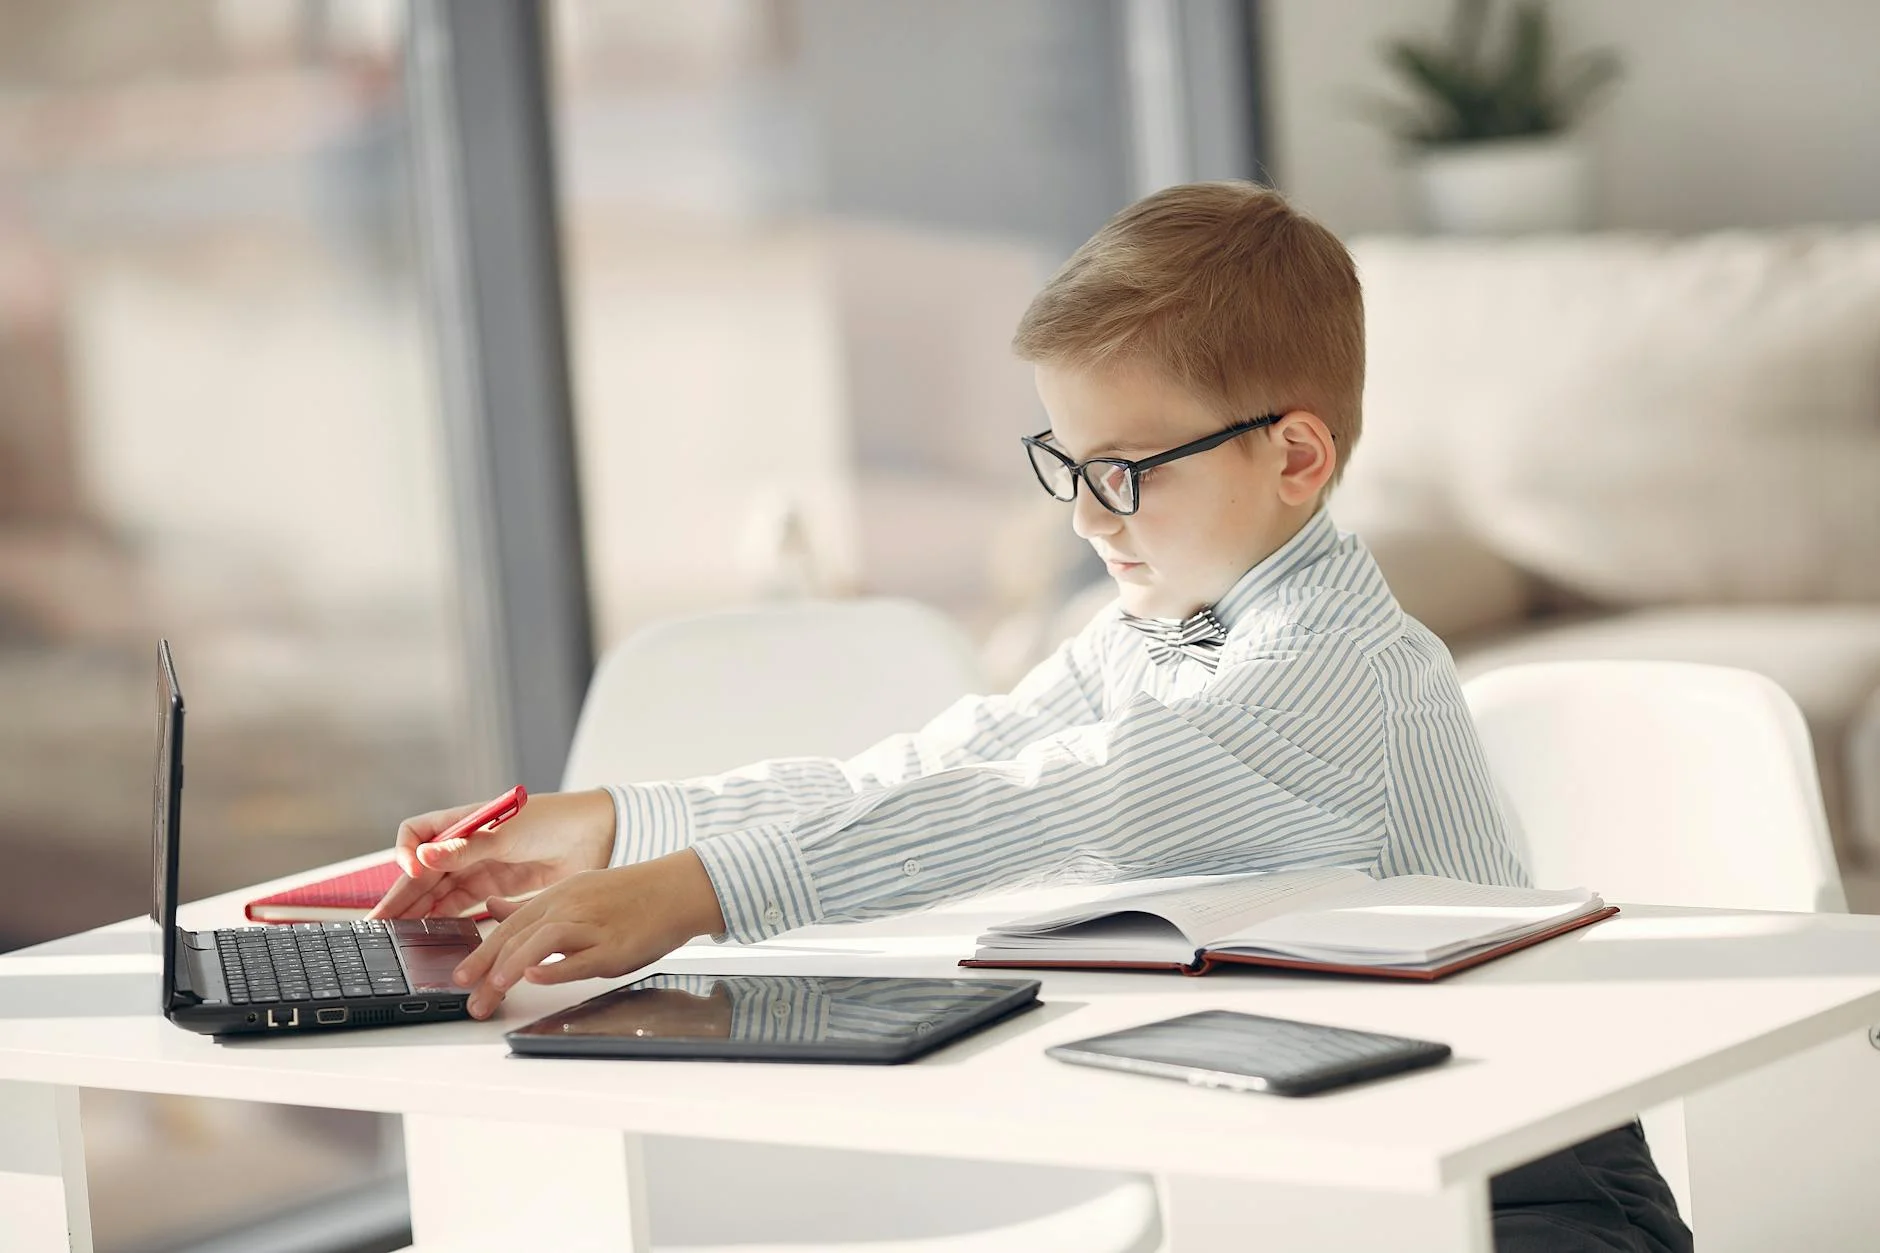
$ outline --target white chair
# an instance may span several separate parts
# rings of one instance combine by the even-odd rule
[[[1610,899],[1693,906],[1845,912],[1846,906],[1823,809],[1808,732],[1794,701],[1772,680],[1745,670],[1686,663],[1591,661],[1518,665],[1489,672],[1466,683],[1465,693],[1487,753],[1492,776],[1512,805],[1518,840],[1537,885],[1589,884]]]
[[[660,780],[712,773],[781,754],[850,756],[893,732],[915,730],[959,696],[979,687],[978,664],[970,643],[952,621],[914,601],[873,599],[837,602],[792,601],[663,621],[640,629],[605,655],[591,681],[564,771],[564,787],[591,787],[607,782]]]
[[[961,631],[940,614],[910,601],[867,600],[844,602],[790,602],[663,622],[640,630],[604,657],[588,690],[563,777],[567,789],[706,774],[778,755],[850,756],[893,732],[914,730],[978,683],[976,660]],[[699,1253],[808,1253],[1146,1253],[1160,1244],[1159,1213],[1150,1181],[1120,1174],[650,1136],[644,1153],[653,1247]]]
[[[1591,661],[1510,666],[1471,679],[1464,690],[1527,864],[1538,886],[1590,885],[1611,900],[1686,906],[1798,911],[1845,911],[1845,901],[1821,801],[1809,736],[1796,704],[1776,683],[1759,674],[1730,668],[1669,662]],[[1713,1250],[1850,1247],[1848,1231],[1880,1231],[1880,1206],[1866,1219],[1796,1202],[1799,1194],[1873,1195],[1857,1181],[1880,1173],[1870,1131],[1880,1106],[1880,1058],[1862,1034],[1644,1115],[1648,1141],[1702,1247]],[[1771,1177],[1769,1149],[1780,1144],[1785,1165],[1779,1181]]]

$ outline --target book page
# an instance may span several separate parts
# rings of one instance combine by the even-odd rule
[[[975,957],[984,960],[1025,961],[1164,962],[1175,966],[1193,963],[1199,946],[1188,941],[1173,925],[1159,916],[1128,911],[1045,933],[1015,935],[995,932],[980,936]]]
[[[1079,906],[1014,920],[994,927],[980,943],[1011,936],[1039,936],[1076,927],[1075,935],[1064,937],[1068,948],[1094,935],[1101,925],[1096,920],[1129,913],[1148,914],[1168,920],[1197,949],[1210,946],[1220,938],[1280,912],[1336,898],[1340,893],[1360,890],[1373,882],[1363,872],[1344,868],[1319,868],[1243,875],[1186,877],[1172,884],[1154,880],[1117,886]]]
[[[1586,889],[1546,890],[1490,886],[1430,876],[1400,876],[1377,881],[1335,901],[1266,918],[1222,936],[1212,947],[1225,951],[1262,952],[1304,959],[1382,964],[1426,963],[1497,944],[1603,907],[1598,895]]]

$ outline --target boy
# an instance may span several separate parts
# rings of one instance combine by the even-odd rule
[[[1362,543],[1335,528],[1320,505],[1359,437],[1364,353],[1361,293],[1350,257],[1336,238],[1264,188],[1224,183],[1169,188],[1121,212],[1069,260],[1024,314],[1013,345],[1032,364],[1051,429],[1023,442],[1039,484],[1070,507],[1073,530],[1103,558],[1119,599],[1004,696],[964,698],[915,735],[893,737],[849,762],[787,758],[704,779],[542,797],[497,831],[473,841],[427,842],[468,808],[419,816],[400,826],[396,852],[408,875],[378,907],[381,917],[457,911],[487,898],[500,925],[458,971],[476,1017],[488,1017],[515,981],[555,982],[634,971],[698,934],[753,941],[808,923],[871,918],[1045,877],[1125,878],[1327,865],[1523,884],[1449,655],[1433,635],[1401,612]],[[1587,1166],[1555,1157],[1511,1174],[1527,1199],[1559,1207],[1560,1178],[1584,1190]],[[1609,1188],[1589,1203],[1616,1228],[1631,1228]]]

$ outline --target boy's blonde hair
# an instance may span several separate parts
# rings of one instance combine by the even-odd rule
[[[1013,348],[1024,361],[1081,367],[1138,366],[1154,370],[1209,403],[1228,422],[1302,409],[1321,417],[1338,442],[1340,473],[1360,433],[1364,363],[1363,302],[1352,258],[1337,238],[1270,189],[1243,182],[1212,182],[1172,186],[1126,207],[1080,247],[1031,302],[1014,335]]]

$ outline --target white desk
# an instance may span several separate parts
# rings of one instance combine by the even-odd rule
[[[643,1243],[647,1198],[637,1194],[637,1135],[662,1134],[1145,1171],[1164,1180],[1170,1248],[1488,1250],[1486,1182],[1490,1175],[1624,1121],[1635,1113],[1880,1022],[1880,916],[1739,914],[1630,907],[1618,918],[1433,986],[1223,972],[1200,979],[1143,973],[1047,975],[1045,1006],[908,1066],[883,1068],[515,1059],[501,1045],[501,1031],[602,987],[519,988],[498,1020],[216,1043],[170,1025],[155,1013],[157,971],[143,920],[118,924],[0,959],[0,1249],[43,1251],[89,1247],[76,1089],[98,1087],[383,1111],[404,1115],[416,1248],[627,1249]],[[1446,1040],[1457,1054],[1448,1066],[1350,1091],[1298,1101],[1200,1090],[1156,1080],[1062,1065],[1042,1056],[1048,1044],[1204,1007],[1240,1009]],[[951,975],[982,923],[1011,911],[959,908],[860,928],[814,928],[752,950],[690,945],[659,968],[676,971]],[[184,907],[185,927],[238,924],[240,893]]]

